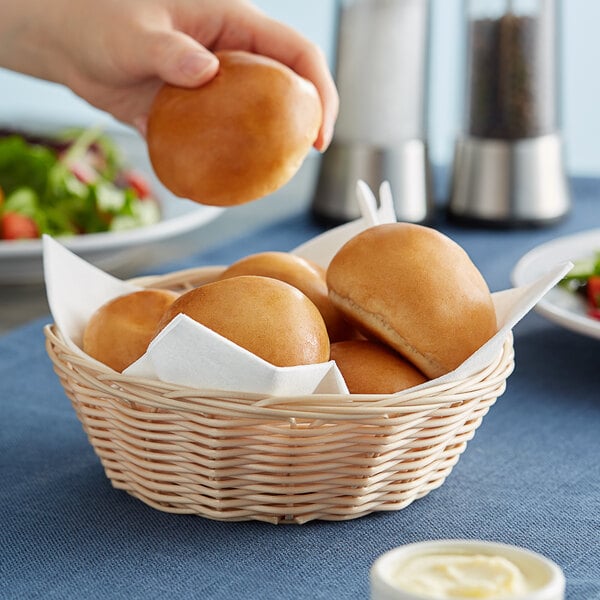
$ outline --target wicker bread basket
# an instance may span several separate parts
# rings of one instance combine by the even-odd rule
[[[174,513],[186,513],[226,521],[259,520],[273,523],[352,519],[377,511],[401,509],[443,483],[492,404],[503,393],[514,364],[512,338],[509,334],[498,357],[483,370],[463,380],[400,395],[318,395],[291,397],[269,397],[188,388],[158,381],[128,377],[72,351],[55,325],[46,326],[47,350],[63,386],[114,488],[122,489],[156,509]],[[183,290],[214,280],[221,267],[185,270],[168,275],[132,280],[137,285]]]

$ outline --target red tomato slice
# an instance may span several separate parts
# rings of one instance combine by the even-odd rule
[[[587,296],[588,302],[590,309],[600,309],[600,275],[593,275],[588,278],[587,285]]]
[[[29,239],[39,237],[39,232],[36,223],[29,217],[13,212],[6,212],[0,219],[0,238],[6,240]]]
[[[134,171],[130,170],[126,172],[125,171],[124,176],[126,184],[133,189],[136,195],[139,199],[143,199],[149,197],[151,192],[150,187],[143,175]]]

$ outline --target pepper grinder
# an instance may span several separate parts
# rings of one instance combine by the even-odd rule
[[[356,181],[362,179],[374,190],[386,181],[390,184],[398,220],[417,222],[428,220],[433,208],[431,178],[426,138],[427,90],[429,29],[429,0],[340,0],[337,41],[337,60],[335,76],[340,98],[340,111],[332,144],[322,158],[312,209],[314,215],[319,219],[337,223],[352,220],[360,216],[356,195]]]
[[[557,12],[559,0],[465,0],[465,20],[467,25],[465,111],[463,132],[456,144],[448,213],[451,218],[469,223],[508,226],[541,226],[551,224],[563,218],[570,209],[569,191],[564,167],[563,146],[559,125]]]

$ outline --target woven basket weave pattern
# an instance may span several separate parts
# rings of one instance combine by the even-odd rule
[[[443,483],[492,404],[502,394],[513,365],[512,337],[508,337],[498,358],[481,372],[461,381],[396,396],[322,395],[280,398],[192,389],[156,381],[127,377],[72,351],[55,326],[46,326],[47,350],[64,388],[112,484],[160,510],[231,521],[248,520],[303,523],[315,519],[340,520],[356,518],[376,511],[401,509]],[[134,280],[138,284],[185,289],[212,279],[217,269],[198,269],[161,278]]]

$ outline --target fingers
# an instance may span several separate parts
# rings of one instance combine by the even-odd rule
[[[143,54],[148,66],[147,73],[154,75],[171,84],[186,87],[200,86],[212,79],[218,71],[218,59],[201,42],[212,48],[234,48],[243,49],[267,56],[285,64],[315,85],[321,100],[323,112],[323,122],[313,146],[321,152],[325,151],[331,142],[339,107],[339,97],[324,54],[318,47],[291,27],[269,17],[250,4],[232,2],[222,15],[223,19],[207,20],[199,28],[187,27],[188,35],[182,31],[181,19],[174,19],[179,26],[172,29],[160,27],[150,33]],[[191,17],[187,14],[188,22]]]
[[[149,33],[145,50],[148,72],[156,75],[164,81],[173,85],[184,87],[196,87],[204,84],[211,80],[217,73],[219,64],[215,55],[188,35],[179,31],[169,30]]]
[[[316,149],[322,152],[326,150],[331,141],[339,108],[339,97],[324,54],[319,48],[293,29],[260,13],[256,13],[254,27],[253,51],[275,59],[287,65],[300,75],[313,82],[316,87],[321,99],[323,110],[323,122],[317,139],[314,145]]]
[[[323,153],[331,143],[339,108],[339,99],[336,87],[330,75],[324,58],[315,65],[314,58],[312,59],[306,55],[302,55],[298,60],[295,67],[291,67],[301,75],[314,82],[321,97],[323,108],[323,122],[317,139],[315,142],[315,148]],[[321,67],[317,66],[321,63]]]

